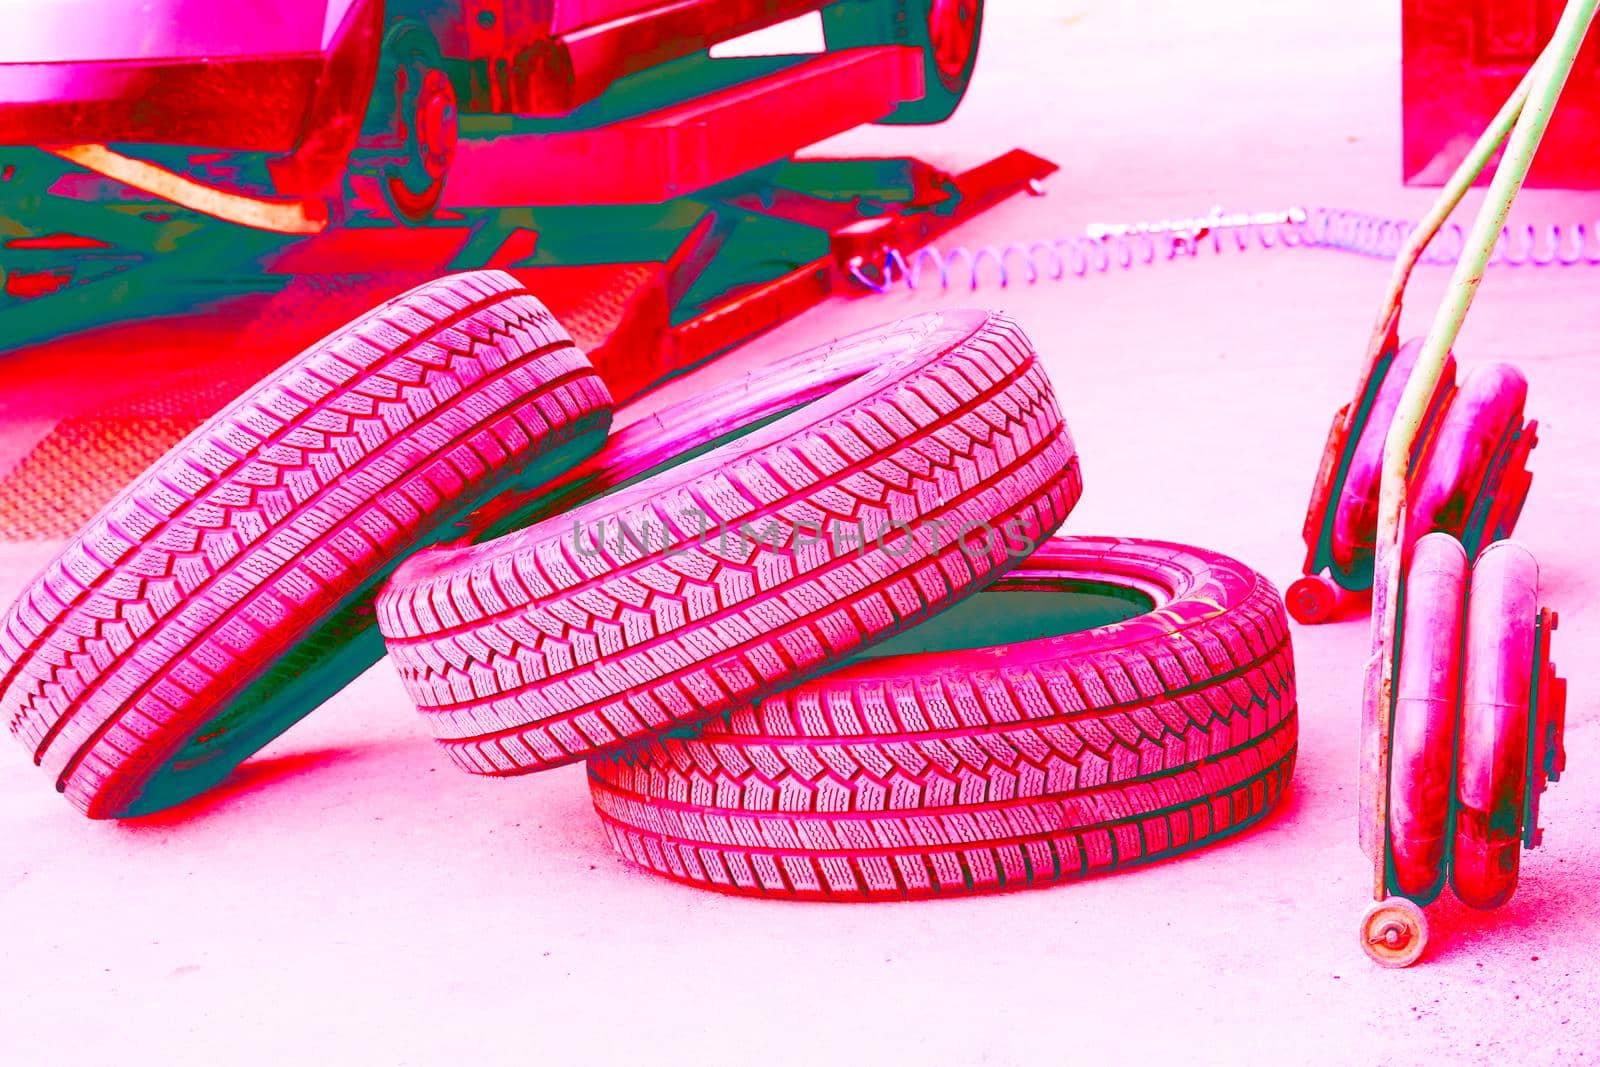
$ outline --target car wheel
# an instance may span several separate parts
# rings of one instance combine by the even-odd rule
[[[385,36],[367,124],[370,146],[367,152],[384,199],[396,218],[414,226],[428,221],[439,204],[455,153],[460,130],[456,92],[444,68],[441,50],[432,33],[422,24],[404,18],[393,23]]]
[[[926,125],[942,122],[953,114],[965,94],[975,68],[983,15],[983,0],[846,0],[823,9],[825,37],[829,50],[902,44],[919,48],[923,51],[925,94],[920,100],[906,101],[879,122],[887,124]]]
[[[544,482],[600,446],[610,423],[610,397],[590,364],[549,312],[507,274],[488,270],[442,278],[388,301],[296,356],[204,423],[107,504],[0,616],[0,715],[59,790],[91,817],[120,817],[160,810],[205,790],[381,658],[383,649],[371,621],[375,590],[399,562],[426,545],[460,537],[460,521],[488,496]]]

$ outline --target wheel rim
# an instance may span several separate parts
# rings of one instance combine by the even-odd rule
[[[971,60],[976,40],[978,0],[934,0],[929,8],[928,29],[935,66],[942,79],[948,83],[957,82]]]
[[[397,73],[397,91],[403,101],[409,97],[409,107],[404,107],[401,133],[406,143],[406,159],[403,165],[390,167],[384,176],[385,193],[397,215],[409,222],[421,222],[429,216],[442,195],[445,178],[452,162],[458,138],[457,105],[453,87],[443,71],[426,66],[419,56]],[[418,79],[414,95],[408,93],[411,78]]]

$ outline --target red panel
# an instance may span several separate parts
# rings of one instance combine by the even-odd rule
[[[445,204],[460,207],[593,204],[656,203],[683,196],[784,158],[803,147],[887,115],[899,102],[922,97],[921,51],[908,47],[881,47],[831,53],[759,79],[637,117],[593,129],[508,135],[484,139],[462,139],[445,195]]]
[[[220,60],[191,59],[65,64],[0,64],[0,144],[63,144],[110,141],[132,141],[285,152],[294,147],[325,63],[320,55]]]
[[[383,8],[382,0],[359,0],[344,17],[331,49],[324,52],[284,52],[276,39],[256,41],[257,53],[240,44],[237,55],[177,54],[168,58],[55,61],[43,50],[40,61],[0,63],[0,144],[15,145],[133,142],[284,152],[301,147],[301,156],[279,167],[286,172],[303,169],[302,182],[313,184],[334,176],[353,146],[375,71]],[[46,22],[31,29],[43,40],[53,31],[71,35],[71,24]],[[130,38],[127,53],[138,56],[141,46]],[[151,35],[162,29],[158,19],[146,27]]]
[[[1562,7],[1560,0],[1403,0],[1404,179],[1408,184],[1441,185],[1515,86],[1553,30]],[[1584,45],[1529,176],[1529,186],[1600,188],[1600,36],[1592,33]]]

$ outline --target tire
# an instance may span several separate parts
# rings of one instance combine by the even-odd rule
[[[1440,420],[1438,432],[1428,450],[1423,469],[1417,473],[1409,504],[1413,541],[1430,530],[1442,530],[1461,540],[1470,552],[1493,530],[1469,529],[1475,516],[1481,518],[1478,502],[1484,495],[1500,492],[1500,486],[1489,484],[1496,471],[1496,460],[1508,446],[1513,433],[1521,427],[1528,384],[1520,371],[1506,363],[1477,366],[1466,375]]]
[[[1446,875],[1448,843],[1453,829],[1454,781],[1461,689],[1461,656],[1466,595],[1467,557],[1459,541],[1445,533],[1431,533],[1415,543],[1405,583],[1405,600],[1392,722],[1388,813],[1392,888],[1420,906],[1433,902],[1443,887]]]
[[[378,601],[378,619],[395,667],[435,735],[459,765],[477,773],[509,776],[568,763],[678,725],[693,725],[833,666],[985,586],[1018,562],[1014,544],[1041,540],[1063,520],[1081,491],[1075,450],[1041,365],[1020,329],[1002,317],[971,310],[909,320],[878,332],[878,365],[871,372],[744,437],[549,520],[481,546],[423,554],[400,570]],[[939,543],[940,523],[967,537]]]
[[[974,70],[979,48],[984,5],[983,0],[844,0],[822,9],[826,46],[831,50],[905,44],[923,50],[925,95],[919,100],[903,102],[879,123],[897,125],[929,125],[943,122],[953,114],[966,92]]]
[[[668,736],[588,764],[593,800],[613,846],[632,861],[681,882],[736,894],[801,899],[867,901],[945,896],[1045,886],[1186,853],[1257,821],[1288,786],[1296,749],[1297,723],[1292,649],[1280,596],[1266,580],[1234,560],[1203,550],[1155,541],[1066,537],[1052,540],[991,588],[834,672],[736,710],[692,736]],[[1013,639],[990,647],[972,647],[975,635]]]
[[[1488,910],[1503,905],[1512,895],[1518,880],[1531,734],[1529,726],[1537,617],[1538,567],[1531,553],[1514,542],[1498,542],[1485,549],[1474,565],[1467,611],[1460,741],[1456,790],[1458,803],[1450,881],[1458,897],[1471,907]]]
[[[301,353],[201,426],[110,503],[53,560],[0,621],[0,707],[18,737],[72,802],[94,818],[154,811],[200,793],[379,659],[383,649],[372,627],[372,595],[394,565],[423,545],[459,535],[454,523],[488,492],[544,479],[600,445],[610,421],[610,398],[589,363],[549,313],[508,275],[491,270],[433,281],[383,304]]]

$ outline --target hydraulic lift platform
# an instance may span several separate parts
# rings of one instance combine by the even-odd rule
[[[914,159],[792,159],[805,145],[875,119],[922,93],[921,57],[915,49],[881,46],[808,56],[683,61],[636,75],[560,120],[469,117],[445,191],[445,210],[423,227],[402,226],[383,216],[381,197],[354,177],[345,202],[326,209],[327,225],[311,235],[246,230],[35,151],[0,158],[0,463],[0,540],[64,536],[93,514],[103,500],[248,384],[374,303],[443,273],[489,266],[511,271],[545,302],[587,350],[620,403],[834,295],[862,292],[845,270],[850,258],[888,246],[911,249],[1056,170],[1053,164],[1020,150],[954,175]]]

